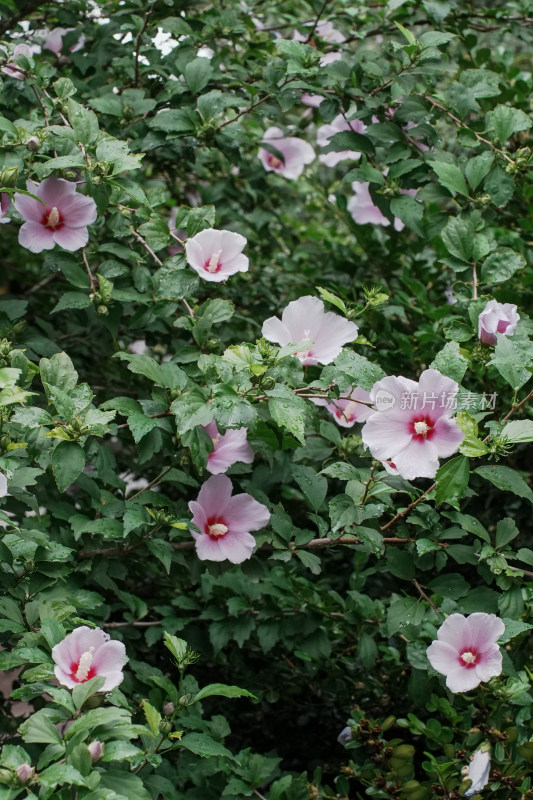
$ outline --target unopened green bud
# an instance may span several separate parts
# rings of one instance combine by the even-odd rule
[[[0,784],[4,784],[11,783],[12,779],[12,774],[9,770],[5,769],[0,769]]]
[[[107,306],[103,305],[98,305],[96,310],[98,314],[104,316],[104,315],[108,315],[109,311]]]
[[[15,187],[18,179],[18,173],[19,171],[17,166],[9,167],[5,169],[0,171],[0,187],[5,188],[11,188]]]
[[[172,731],[172,727],[173,727],[170,721],[166,719],[162,719],[159,724],[159,729],[160,733],[166,736]]]

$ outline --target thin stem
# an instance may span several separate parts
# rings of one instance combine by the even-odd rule
[[[135,59],[134,74],[134,87],[138,86],[140,77],[139,72],[139,65],[140,49],[142,41],[142,37],[147,27],[149,19],[153,11],[154,7],[152,3],[146,12],[143,24],[136,39]]]
[[[435,481],[421,496],[414,501],[409,504],[405,509],[397,514],[387,523],[380,528],[381,531],[385,531],[387,530],[400,519],[406,516],[414,508],[427,497],[428,494],[436,488],[437,485]]]
[[[323,14],[329,0],[324,0],[324,1],[314,21],[310,32],[305,40],[305,44],[308,44],[311,40],[313,36],[321,18],[322,14]]]
[[[93,290],[97,287],[98,283],[97,279],[91,270],[86,255],[85,248],[82,248],[82,258],[87,271],[90,282],[91,290]]]
[[[163,262],[159,258],[143,237],[135,230],[133,226],[130,226],[129,230],[131,231],[135,238],[144,248],[149,254],[157,265],[159,267],[163,266]],[[194,317],[194,312],[187,300],[183,298],[182,302],[186,309],[190,317]]]
[[[148,490],[159,483],[162,479],[172,468],[171,465],[163,470],[160,474],[144,487],[137,492],[127,498],[127,502],[132,500],[138,496],[143,492]]]
[[[269,93],[262,98],[256,102],[252,102],[248,107],[244,109],[231,119],[227,120],[219,125],[216,129],[218,131],[226,126],[235,122],[243,116],[248,113],[249,113],[263,103],[270,99],[273,95]],[[285,80],[278,88],[277,86],[279,92],[283,88],[289,83],[296,79],[292,77]]]
[[[437,608],[429,596],[425,593],[420,585],[417,580],[413,578],[412,582],[416,588],[422,598],[426,600],[433,610],[437,616],[439,616],[439,612]]]

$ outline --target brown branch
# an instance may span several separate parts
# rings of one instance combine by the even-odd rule
[[[409,504],[405,509],[397,514],[387,523],[380,528],[381,532],[387,530],[400,519],[406,516],[414,508],[427,497],[428,494],[436,488],[436,482],[435,482],[427,489],[426,489],[422,495],[414,501]]]
[[[98,285],[98,281],[91,269],[88,262],[85,250],[85,248],[82,248],[82,258],[87,271],[90,282],[91,291],[95,289]]]
[[[322,5],[313,23],[310,31],[305,41],[305,44],[309,44],[320,21],[322,14],[323,14],[329,0],[324,0]]]
[[[507,421],[514,413],[516,411],[522,407],[533,395],[533,389],[521,402],[511,408],[507,415],[503,418],[502,422]]]
[[[417,580],[413,578],[412,582],[422,598],[425,599],[434,611],[437,616],[439,616],[439,611],[435,605],[429,597],[423,590]]]
[[[256,102],[252,102],[248,107],[244,109],[232,118],[220,124],[216,129],[217,132],[226,126],[235,122],[247,113],[249,113],[263,103],[270,99],[273,95],[271,92]],[[290,77],[277,88],[280,92],[286,85],[295,80],[295,77]]]
[[[147,28],[149,19],[154,9],[153,1],[146,12],[143,24],[136,39],[135,59],[134,74],[134,79],[133,86],[137,87],[139,83],[139,61],[142,38]]]

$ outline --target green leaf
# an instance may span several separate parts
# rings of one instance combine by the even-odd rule
[[[467,162],[465,170],[466,177],[473,191],[475,191],[489,172],[494,162],[494,154],[488,151],[474,157]]]
[[[78,442],[60,441],[53,450],[51,459],[52,463],[52,467],[57,486],[60,492],[64,492],[78,477],[84,469],[86,461],[85,453],[82,446]]]
[[[499,165],[495,165],[485,180],[484,189],[490,196],[493,203],[499,208],[504,207],[513,196],[515,189],[515,184],[513,178],[505,173]]]
[[[497,522],[495,541],[496,548],[500,548],[504,546],[514,539],[520,534],[517,526],[513,519],[507,517]]]
[[[440,372],[441,374],[451,378],[460,384],[468,365],[468,361],[460,352],[459,346],[457,342],[452,341],[447,343],[444,347],[436,356],[429,368],[434,369]]]
[[[515,391],[521,388],[531,377],[531,372],[523,365],[531,363],[531,354],[526,351],[514,342],[511,337],[497,333],[497,343],[491,359],[488,363],[494,365],[503,377]]]
[[[504,144],[513,133],[529,129],[533,123],[529,116],[523,110],[499,104],[494,110],[487,113],[486,118],[487,129],[493,132],[495,139]]]
[[[201,121],[196,112],[191,109],[186,109],[182,110],[176,109],[164,109],[155,114],[157,115],[148,122],[149,127],[167,132],[186,133],[193,133],[201,123]]]
[[[141,703],[146,719],[154,737],[159,735],[159,729],[160,723],[162,718],[160,713],[144,698]]]
[[[193,270],[186,267],[181,257],[173,257],[166,260],[161,268],[155,272],[153,276],[154,290],[158,299],[173,300],[181,299],[195,295],[198,291],[200,281],[198,276]]]
[[[180,746],[202,757],[219,756],[223,756],[231,759],[236,760],[232,753],[220,743],[207,734],[193,733],[184,735],[180,742]]]
[[[496,465],[498,466],[486,466],[478,467],[474,472],[489,481],[498,488],[505,491],[509,491],[520,497],[522,497],[533,503],[533,492],[521,476],[517,471],[508,467]]]
[[[488,256],[483,263],[481,270],[481,279],[483,282],[494,283],[505,281],[513,275],[517,271],[524,268],[527,263],[525,258],[520,254],[507,247],[502,247],[497,249]]]
[[[187,235],[189,238],[195,236],[199,231],[214,227],[216,210],[214,205],[204,205],[190,209],[187,219]]]
[[[359,480],[359,474],[355,467],[351,464],[346,462],[336,462],[329,465],[322,470],[321,469],[321,474],[334,478],[347,481],[350,480]]]
[[[529,630],[533,629],[533,624],[527,623],[520,620],[503,618],[502,621],[505,626],[505,631],[497,642],[501,645],[505,645],[514,637]]]
[[[414,198],[408,195],[403,195],[398,197],[394,197],[391,201],[390,205],[391,213],[402,221],[406,225],[419,235],[424,234],[421,225],[424,213],[424,206]]]
[[[47,715],[44,708],[31,716],[20,725],[18,729],[19,732],[26,743],[55,743],[60,744],[62,739],[59,733]]]
[[[196,95],[206,86],[210,79],[213,71],[210,59],[203,57],[197,57],[188,63],[183,70],[183,74],[191,92]]]
[[[438,31],[427,31],[420,36],[419,41],[425,48],[430,47],[436,47],[447,43],[457,36],[455,34]]]
[[[311,467],[297,464],[293,464],[292,471],[294,479],[309,503],[314,510],[318,510],[322,504],[326,496],[328,487],[327,480],[323,475],[317,474],[315,470]]]
[[[487,445],[478,437],[478,422],[467,412],[459,412],[456,418],[456,422],[465,435],[459,449],[462,455],[469,457],[479,457],[487,453],[489,449]]]
[[[365,135],[352,131],[346,131],[337,133],[330,137],[328,145],[321,149],[321,153],[326,154],[332,152],[341,152],[347,150],[373,155],[376,150],[371,140]]]
[[[501,436],[509,442],[516,443],[533,441],[533,421],[529,420],[515,420],[507,423],[501,432]]]
[[[76,768],[69,764],[63,764],[57,763],[40,772],[39,775],[39,781],[44,788],[51,789],[64,784],[76,786],[89,786],[88,781]]]
[[[464,177],[459,167],[453,164],[449,164],[445,162],[432,161],[427,162],[437,175],[440,184],[449,190],[454,197],[458,193],[468,197],[469,191]]]
[[[79,292],[65,292],[61,297],[50,313],[54,314],[60,311],[70,309],[81,309],[89,307],[93,305],[92,301],[87,294]]]
[[[441,234],[443,242],[450,253],[450,254],[463,261],[468,262],[471,260],[475,235],[475,230],[473,224],[468,220],[452,217],[451,216]]]
[[[336,295],[331,292],[323,287],[317,286],[316,288],[320,295],[321,299],[325,301],[330,303],[338,308],[346,315],[347,308],[343,300]]]
[[[68,110],[68,118],[76,136],[78,141],[85,145],[93,143],[97,139],[99,132],[99,128],[98,119],[95,113],[87,109],[69,97],[67,106]]]
[[[214,389],[212,407],[216,421],[224,428],[237,428],[250,425],[254,422],[257,416],[256,410],[248,400],[240,395],[228,384],[221,384]]]
[[[246,697],[250,697],[257,699],[255,695],[248,691],[237,686],[217,683],[207,685],[204,687],[197,693],[192,702],[196,702],[210,696],[220,696],[228,698]]]
[[[465,456],[460,455],[447,462],[437,470],[436,481],[437,485],[435,498],[437,506],[451,500],[463,497],[467,489],[469,477],[469,461]]]
[[[307,407],[305,401],[293,393],[288,387],[283,384],[277,384],[275,388],[266,392],[269,399],[269,409],[273,420],[281,427],[283,427],[296,437],[303,445],[305,442],[304,430],[307,413]]]
[[[186,641],[164,631],[164,643],[177,660],[178,664],[183,661],[187,650],[187,643]]]
[[[202,394],[197,389],[183,394],[172,403],[170,410],[175,416],[177,430],[180,435],[194,428],[198,425],[206,426],[213,420],[214,412],[212,404],[208,403]]]
[[[134,412],[128,416],[127,421],[130,431],[136,444],[140,442],[143,437],[157,426],[157,419],[153,419],[142,413]]]
[[[163,388],[174,389],[184,389],[187,382],[187,375],[181,368],[171,362],[166,362],[159,364],[152,358],[144,354],[140,355],[122,351],[115,354],[115,357],[128,362],[128,369],[133,373],[142,375]]]
[[[74,687],[72,691],[72,698],[75,706],[78,711],[82,708],[87,699],[101,690],[106,680],[104,676],[97,675],[89,680]]]

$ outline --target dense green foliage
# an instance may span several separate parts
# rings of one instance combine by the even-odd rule
[[[61,56],[49,50],[17,58],[22,80],[2,72],[0,103],[0,189],[11,196],[52,174],[73,181],[98,207],[86,249],[31,252],[17,242],[22,219],[11,206],[2,234],[0,317],[0,471],[7,477],[8,493],[1,501],[0,667],[5,673],[1,709],[0,800],[29,797],[64,800],[212,800],[256,797],[271,800],[458,797],[467,790],[460,771],[480,745],[491,744],[493,772],[484,793],[496,800],[531,798],[533,573],[531,461],[533,349],[528,311],[532,303],[531,19],[525,0],[492,4],[454,0],[391,0],[383,5],[345,0],[212,0],[117,0],[52,2],[0,0],[0,32],[9,54],[19,42],[42,45],[48,29],[66,28]],[[460,383],[458,422],[466,437],[456,455],[442,461],[435,481],[392,476],[363,446],[360,426],[342,428],[308,396],[336,397],[353,385],[368,390],[386,374],[416,379],[430,366]],[[235,491],[249,493],[272,512],[252,558],[237,565],[198,560],[189,529],[188,503],[199,495],[212,442],[201,426],[215,419],[220,429],[247,427],[255,461],[229,469]],[[451,694],[427,661],[426,650],[447,614],[495,613],[505,621],[503,673],[468,694]],[[358,322],[360,336],[327,366],[308,366],[260,336],[262,323],[304,294],[323,298],[328,309]],[[129,659],[121,686],[103,695],[97,677],[71,691],[55,682],[51,649],[79,625],[97,626],[124,642]],[[328,166],[316,158],[296,180],[265,170],[257,154],[265,131],[273,125],[312,144],[318,156],[317,129],[340,115],[364,122],[363,132],[339,132],[328,149],[362,152],[361,159]],[[183,240],[207,228],[235,230],[246,237],[250,268],[219,284],[203,280],[190,268],[169,227]],[[517,331],[489,347],[478,340],[478,317],[490,299],[519,306]],[[372,199],[393,225],[356,224],[348,209],[353,182],[369,182]],[[344,42],[328,42],[318,35],[324,20],[343,34]],[[24,786],[15,769],[28,762],[37,772]],[[346,723],[353,728],[346,750],[335,740]],[[94,764],[86,745],[102,741],[104,754]],[[153,43],[158,31],[173,37],[165,50]],[[324,97],[319,107],[302,104],[303,93]],[[320,62],[326,52],[339,52],[339,60]]]

